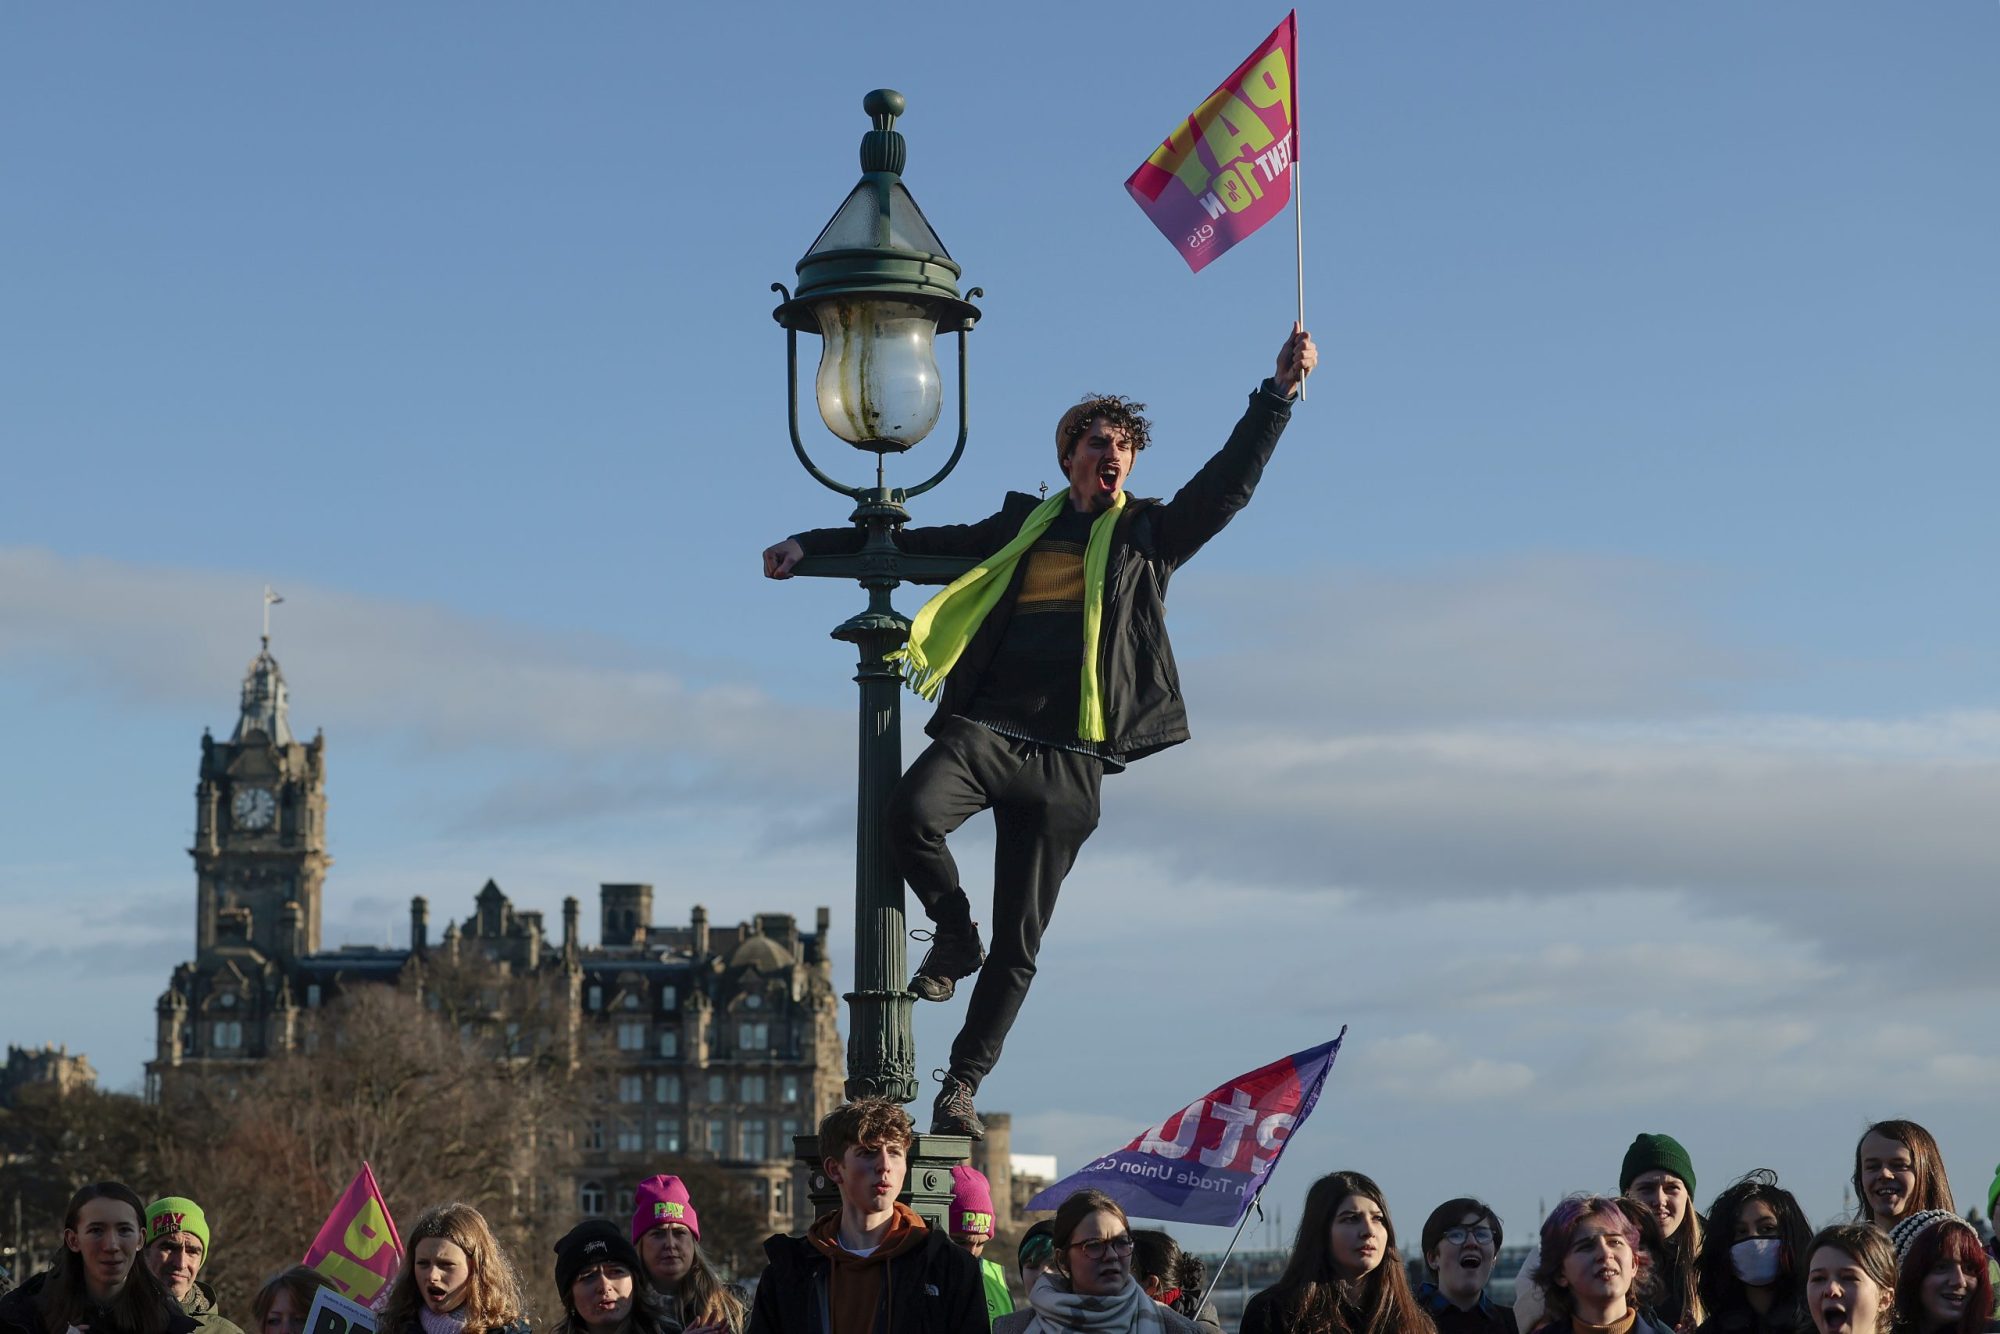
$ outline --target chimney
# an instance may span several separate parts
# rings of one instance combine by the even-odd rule
[[[693,953],[698,959],[707,956],[710,946],[708,916],[704,906],[697,904],[692,909],[691,920],[693,943]]]
[[[422,896],[416,896],[411,900],[410,917],[410,950],[413,955],[422,955],[428,952],[428,900]]]
[[[574,954],[580,947],[578,936],[580,906],[578,898],[571,896],[565,898],[563,904],[563,923],[562,946],[565,954]]]

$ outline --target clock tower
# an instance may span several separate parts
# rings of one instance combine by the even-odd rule
[[[326,854],[323,734],[301,744],[289,726],[286,683],[265,637],[243,680],[239,718],[228,742],[203,733],[193,857],[198,874],[197,958],[207,958],[224,938],[249,945],[272,960],[301,958],[319,952],[323,879],[332,859]]]

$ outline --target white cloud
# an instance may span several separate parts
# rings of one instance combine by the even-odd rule
[[[787,705],[739,681],[704,682],[688,668],[609,639],[549,633],[425,606],[294,584],[276,642],[294,699],[293,724],[349,738],[382,739],[436,761],[462,756],[493,765],[494,783],[471,811],[471,820],[490,826],[602,813],[609,802],[640,806],[744,798],[749,792],[809,796],[818,789],[810,777],[845,759],[846,731],[835,714]],[[243,608],[255,606],[256,586],[239,575],[151,567],[0,548],[0,661],[56,690],[95,692],[133,705],[184,705],[211,716],[254,652]],[[504,761],[524,755],[537,763],[512,769]]]
[[[1347,1056],[1344,1077],[1370,1082],[1377,1092],[1416,1103],[1483,1103],[1516,1098],[1531,1091],[1536,1082],[1535,1072],[1523,1061],[1499,1060],[1468,1053],[1460,1043],[1423,1031],[1358,1042],[1352,1055]]]

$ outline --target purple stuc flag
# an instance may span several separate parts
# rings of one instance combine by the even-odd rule
[[[1296,14],[1293,10],[1238,68],[1167,136],[1125,183],[1132,197],[1195,272],[1277,215],[1291,198],[1291,165],[1297,159]]]
[[[1275,1166],[1293,1132],[1311,1113],[1346,1032],[1341,1037],[1286,1057],[1228,1081],[1114,1151],[1044,1189],[1027,1205],[1030,1211],[1053,1210],[1077,1190],[1094,1187],[1113,1197],[1131,1215],[1148,1219],[1231,1226],[1240,1221]]]

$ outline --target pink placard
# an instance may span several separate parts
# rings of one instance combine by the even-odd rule
[[[1188,118],[1178,125],[1126,182],[1126,189],[1195,272],[1278,214],[1291,199],[1291,165],[1297,159],[1296,14],[1294,10]]]
[[[402,1253],[400,1239],[371,1168],[366,1162],[348,1185],[304,1257],[303,1264],[324,1274],[332,1285],[347,1296],[364,1304],[372,1301],[396,1273]]]

